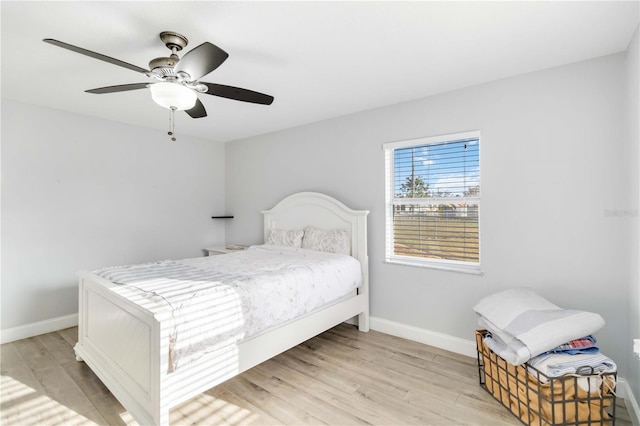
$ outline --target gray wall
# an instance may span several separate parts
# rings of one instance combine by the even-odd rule
[[[178,142],[170,142],[166,133],[3,100],[1,137],[2,145],[2,227],[1,322],[2,330],[77,313],[78,306],[76,270],[163,259],[200,256],[208,244],[224,244],[224,224],[211,221],[211,214],[224,212],[224,144],[178,135]]]
[[[594,311],[603,315],[607,326],[597,336],[604,352],[622,363],[620,373],[624,376],[628,334],[629,284],[628,222],[606,214],[627,207],[626,140],[625,55],[619,54],[485,84],[401,104],[376,109],[227,144],[227,153],[226,208],[237,217],[227,224],[227,243],[261,243],[262,219],[259,210],[272,207],[280,198],[298,191],[320,191],[336,197],[355,209],[369,209],[369,245],[371,288],[371,316],[470,340],[477,323],[471,307],[483,296],[509,287],[530,286],[561,307]],[[386,142],[465,131],[481,130],[481,236],[482,276],[388,264],[384,263],[384,160],[382,144]]]
[[[626,219],[630,222],[629,243],[630,272],[629,289],[629,333],[627,341],[628,345],[627,353],[632,354],[632,340],[640,337],[640,217],[638,213],[640,209],[640,136],[639,122],[640,112],[639,106],[640,92],[639,84],[640,74],[640,27],[638,27],[628,49],[626,58],[627,84],[626,88],[628,107],[628,138],[629,142],[628,163],[629,176],[628,180],[629,194],[629,215]],[[629,355],[628,369],[626,377],[635,397],[635,401],[640,401],[640,361],[634,357]]]

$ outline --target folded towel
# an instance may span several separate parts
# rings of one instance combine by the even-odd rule
[[[593,354],[563,354],[547,353],[535,357],[528,361],[528,365],[536,369],[529,368],[529,373],[545,384],[550,377],[558,377],[570,374],[589,377],[579,377],[577,381],[578,385],[586,391],[591,392],[597,391],[602,383],[602,379],[598,374],[607,373],[615,373],[617,370],[617,366],[613,360],[601,353]],[[537,374],[537,370],[545,375]]]
[[[593,334],[604,326],[604,321],[600,315],[589,312],[574,310],[565,310],[548,301],[529,288],[518,288],[504,291],[483,298],[473,309],[480,316],[479,321],[480,326],[490,331],[494,338],[494,342],[486,341],[490,349],[492,344],[503,351],[492,350],[514,365],[519,365],[538,355],[567,342]]]
[[[595,354],[577,354],[573,355],[565,354],[546,354],[540,355],[529,360],[528,364],[534,367],[549,377],[559,377],[567,374],[590,375],[601,373],[616,372],[617,367],[614,361],[601,353]]]

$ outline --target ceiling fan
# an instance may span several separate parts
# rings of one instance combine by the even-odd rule
[[[205,42],[186,53],[181,58],[176,54],[188,45],[188,39],[184,36],[175,32],[165,31],[160,33],[160,39],[171,52],[170,56],[155,58],[149,62],[149,70],[131,64],[108,56],[50,38],[45,38],[44,42],[138,72],[154,80],[150,82],[118,85],[86,90],[87,93],[100,94],[128,91],[149,88],[151,92],[152,99],[158,104],[171,110],[173,118],[173,112],[177,110],[183,110],[193,118],[207,117],[206,109],[196,95],[200,93],[257,104],[269,105],[275,100],[272,96],[246,89],[219,84],[197,81],[219,67],[228,57],[228,53],[211,43]]]

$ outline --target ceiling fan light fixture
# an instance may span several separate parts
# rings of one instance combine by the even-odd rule
[[[196,93],[192,90],[178,83],[164,82],[150,85],[151,96],[154,102],[163,107],[168,109],[183,110],[189,110],[195,106],[197,99]]]

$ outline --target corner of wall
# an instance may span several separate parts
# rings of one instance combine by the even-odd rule
[[[639,23],[628,46],[625,58],[626,75],[627,153],[628,192],[629,230],[629,303],[628,307],[629,319],[629,325],[627,339],[627,379],[625,383],[627,407],[630,413],[635,416],[634,424],[640,424],[640,409],[637,404],[640,399],[640,361],[632,355],[633,339],[640,338],[640,265],[637,261],[640,256],[640,146],[640,123],[638,119],[640,115],[639,103],[640,97],[640,25]]]

